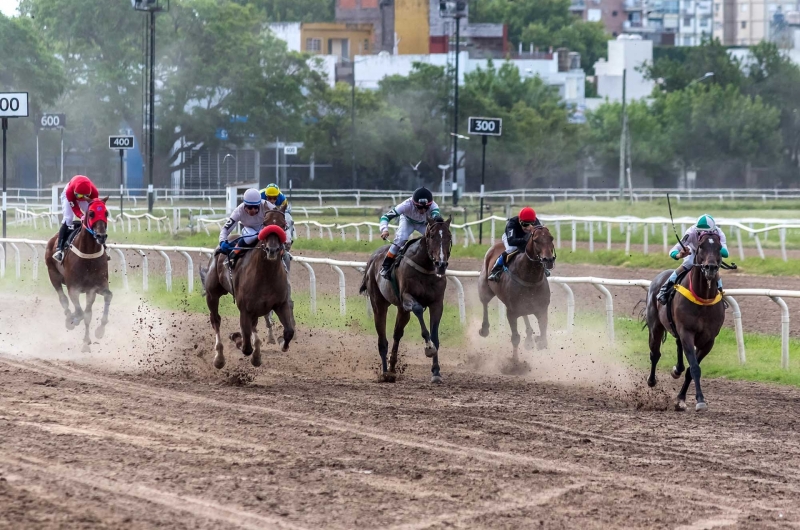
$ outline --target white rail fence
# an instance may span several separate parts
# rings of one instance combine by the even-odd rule
[[[149,290],[149,272],[147,252],[156,252],[164,261],[166,291],[172,291],[172,263],[168,253],[179,253],[186,262],[188,292],[193,293],[195,269],[192,254],[200,254],[209,257],[213,256],[214,249],[197,247],[130,245],[119,245],[109,244],[108,248],[119,257],[124,290],[129,290],[127,264],[124,251],[136,252],[142,258],[142,290]],[[778,305],[781,311],[781,365],[783,369],[789,369],[789,346],[790,312],[783,298],[800,298],[800,291],[757,289],[731,289],[726,292],[725,300],[731,305],[739,361],[743,365],[747,362],[740,307],[735,297],[744,296],[760,296],[769,298]],[[571,334],[574,328],[575,308],[575,297],[570,285],[578,284],[591,285],[603,295],[605,303],[607,336],[610,343],[615,343],[614,309],[613,296],[607,287],[638,287],[647,290],[651,282],[647,280],[627,280],[590,277],[554,277],[549,278],[550,283],[557,286],[565,293],[567,310],[566,319],[566,331]],[[352,268],[363,272],[366,262],[334,260],[326,258],[294,257],[293,260],[303,266],[309,274],[310,311],[316,315],[317,303],[316,276],[313,265],[329,265],[338,275],[340,313],[345,316],[347,309],[346,282],[343,267]],[[0,238],[0,243],[6,244],[13,250],[16,278],[21,279],[21,258],[20,244],[30,248],[32,255],[32,278],[37,281],[39,260],[44,258],[44,251],[40,256],[38,247],[45,247],[47,242],[39,240]],[[447,278],[456,290],[461,325],[466,325],[466,306],[464,288],[460,278],[477,278],[480,272],[447,270]],[[0,278],[4,278],[6,273],[4,245],[0,245]],[[501,324],[505,314],[505,307],[498,301]],[[367,300],[367,312],[371,313],[370,305]]]

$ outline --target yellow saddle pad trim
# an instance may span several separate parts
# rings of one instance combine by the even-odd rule
[[[711,299],[702,299],[697,297],[688,289],[682,285],[675,285],[675,290],[682,295],[687,299],[695,304],[703,306],[710,306],[715,305],[721,301],[723,297],[723,293],[719,291],[715,298]]]

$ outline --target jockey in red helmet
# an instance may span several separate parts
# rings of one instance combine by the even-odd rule
[[[59,230],[57,246],[57,250],[53,257],[57,262],[63,261],[63,247],[70,231],[79,227],[84,214],[87,210],[89,204],[92,200],[100,198],[98,190],[88,177],[81,175],[76,175],[69,182],[61,195],[63,219]]]
[[[533,208],[527,206],[522,208],[517,216],[508,219],[506,227],[502,239],[505,246],[505,250],[498,258],[494,266],[489,275],[488,279],[492,281],[498,281],[500,276],[505,268],[510,256],[512,256],[525,247],[530,236],[535,226],[542,226]],[[549,276],[549,271],[545,269],[545,273]]]

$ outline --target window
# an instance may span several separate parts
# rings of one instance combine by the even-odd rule
[[[748,10],[748,4],[743,3],[741,4],[740,5],[740,12],[747,12]]]
[[[617,17],[618,15],[618,11],[614,10],[613,12],[612,10],[612,17]]]
[[[691,46],[692,44],[692,42],[691,37],[687,36],[684,36],[683,39],[683,46]]]
[[[685,16],[683,20],[683,25],[686,26],[691,26],[692,24],[692,17],[686,16]]]
[[[715,8],[715,13],[717,13],[718,14],[720,10],[720,3],[716,3],[714,4]]]
[[[321,39],[315,38],[306,38],[306,51],[308,52],[317,53],[321,52]]]
[[[709,26],[709,19],[707,18],[701,18],[699,22],[700,27],[701,27],[705,28]]]
[[[741,24],[741,29],[746,29],[747,27],[747,23],[746,21],[742,21]]]
[[[364,39],[363,44],[363,52],[365,52],[365,53],[369,51],[369,41],[368,39]]]

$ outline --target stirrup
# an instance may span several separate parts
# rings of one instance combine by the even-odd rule
[[[63,262],[64,255],[64,251],[62,250],[58,250],[58,251],[54,253],[52,257],[56,262],[61,263]]]
[[[492,272],[491,272],[488,278],[489,281],[495,281],[495,282],[499,281],[500,274],[501,275],[504,271],[504,267]]]
[[[390,272],[390,267],[382,267],[379,274],[385,279],[389,280]]]

